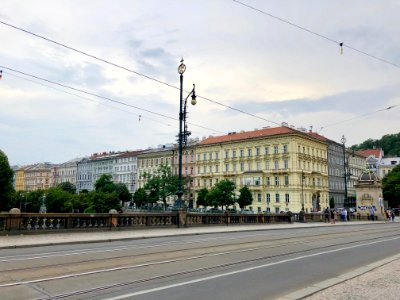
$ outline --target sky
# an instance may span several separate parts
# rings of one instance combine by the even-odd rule
[[[61,163],[100,152],[144,149],[176,142],[179,126],[179,80],[178,67],[183,57],[186,68],[183,79],[183,97],[188,96],[194,84],[198,96],[196,106],[188,105],[188,126],[194,138],[279,126],[282,122],[316,132],[338,143],[344,134],[348,146],[400,132],[400,2],[396,0],[354,0],[350,1],[292,0],[120,0],[113,1],[93,0],[82,1],[74,0],[0,0],[0,69],[4,72],[0,82],[0,149],[5,152],[11,165],[23,165],[44,162]],[[17,27],[90,55],[80,53],[12,27]]]

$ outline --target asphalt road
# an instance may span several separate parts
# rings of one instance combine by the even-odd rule
[[[394,223],[353,226],[338,226],[241,232],[169,237],[144,240],[118,241],[104,243],[67,245],[11,249],[2,249],[0,253],[0,299],[159,299],[275,299],[320,281],[328,279],[375,261],[397,254],[400,247],[399,225]]]

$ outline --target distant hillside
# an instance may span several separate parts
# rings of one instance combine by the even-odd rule
[[[385,156],[395,156],[399,157],[400,155],[400,133],[396,133],[398,134],[391,134],[385,135],[380,139],[379,140],[369,139],[359,144],[351,147],[357,151],[360,150],[372,149],[377,148],[382,148]]]

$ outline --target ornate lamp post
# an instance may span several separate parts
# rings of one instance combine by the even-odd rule
[[[304,194],[303,189],[304,181],[305,177],[304,172],[302,169],[301,176],[301,190],[302,188],[301,192],[302,192],[301,197],[301,201],[302,209],[300,210],[304,211]]]
[[[347,178],[346,161],[346,149],[345,147],[346,139],[344,135],[342,135],[341,141],[343,145],[343,157],[344,175],[344,185],[345,189],[344,196],[344,207],[346,208],[348,205],[347,196],[348,198],[347,191]]]
[[[178,195],[177,205],[180,209],[182,206],[182,197],[183,193],[182,182],[182,151],[183,143],[187,144],[187,137],[191,134],[188,130],[187,132],[186,116],[187,100],[190,95],[192,97],[191,104],[194,105],[196,104],[195,84],[193,84],[193,88],[191,92],[187,96],[184,100],[183,97],[183,74],[186,69],[186,65],[183,63],[184,61],[182,57],[181,63],[178,68],[178,72],[180,75],[180,105],[179,120],[178,151],[178,176],[177,197]]]

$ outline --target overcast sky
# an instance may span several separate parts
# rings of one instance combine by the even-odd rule
[[[193,138],[278,125],[282,122],[299,127],[310,128],[332,140],[339,141],[344,133],[349,146],[370,138],[379,139],[384,135],[400,132],[400,2],[396,0],[325,1],[317,0],[240,0],[246,4],[264,12],[257,11],[231,0],[117,0],[113,1],[89,0],[44,1],[0,0],[0,21],[16,26],[132,70],[127,71],[67,49],[0,23],[0,63],[3,74],[0,84],[0,149],[7,154],[12,166],[46,161],[57,163],[98,152],[142,149],[175,142],[178,131],[179,97],[179,76],[177,68],[183,56],[187,68],[184,77],[184,89],[189,92],[195,82],[197,94],[213,101],[198,98],[197,106],[188,106],[189,128]],[[12,69],[105,97],[120,103],[105,100],[5,69]],[[249,113],[254,117],[228,108],[227,106]],[[344,42],[342,55],[338,42]],[[270,15],[289,21],[292,26]],[[136,73],[157,79],[159,83]],[[381,58],[396,65],[373,58]]]

